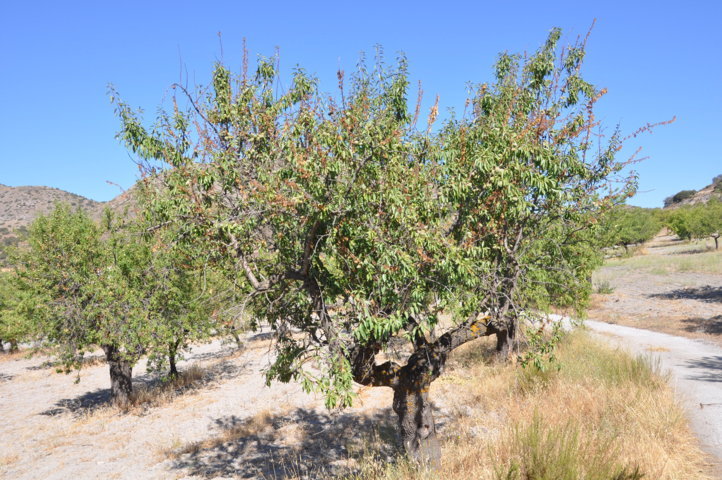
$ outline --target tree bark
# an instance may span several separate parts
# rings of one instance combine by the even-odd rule
[[[414,382],[403,382],[402,386],[394,389],[393,408],[398,417],[398,426],[399,442],[408,457],[423,465],[435,468],[439,466],[441,455],[440,443],[437,436],[431,403],[428,397],[428,387],[420,387]]]
[[[496,353],[498,359],[509,359],[513,352],[516,346],[516,339],[517,323],[516,319],[511,319],[507,322],[506,329],[500,330],[496,335]]]
[[[231,327],[230,329],[230,333],[234,340],[236,344],[236,345],[239,350],[243,348],[243,343],[240,337],[237,332],[236,328],[235,327]]]
[[[399,434],[399,441],[406,454],[412,459],[435,469],[439,464],[441,453],[439,441],[437,437],[431,403],[428,396],[428,389],[432,382],[443,372],[448,353],[463,344],[481,337],[495,334],[500,331],[490,323],[488,317],[479,318],[475,313],[466,321],[434,340],[414,342],[415,349],[404,367],[390,360],[378,366],[375,362],[375,356],[381,350],[381,345],[377,343],[363,345],[357,344],[350,350],[349,355],[354,381],[360,384],[370,386],[384,386],[392,388],[394,392],[393,409],[398,416]]]
[[[19,348],[17,340],[10,340],[9,342],[10,344],[9,349],[9,353],[14,353],[19,351]]]
[[[123,356],[117,347],[112,345],[106,345],[102,347],[105,353],[109,369],[111,384],[111,400],[115,405],[124,406],[128,405],[131,400],[132,392],[132,363],[125,358]]]
[[[168,350],[169,370],[169,376],[173,378],[178,376],[178,372],[176,362],[177,352],[180,341],[170,342]]]
[[[719,250],[718,249],[719,244],[718,246],[719,235],[715,235],[717,236],[713,236],[715,243],[715,250]]]

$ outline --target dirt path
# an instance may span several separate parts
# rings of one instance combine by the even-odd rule
[[[716,469],[722,477],[722,348],[710,342],[686,338],[630,327],[589,320],[585,322],[586,326],[604,338],[637,354],[651,355],[658,360],[663,371],[669,371],[671,375],[671,384],[677,391],[688,413],[691,425],[701,442],[703,449],[717,459]]]

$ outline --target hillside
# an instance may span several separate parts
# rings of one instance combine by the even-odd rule
[[[0,184],[0,265],[6,259],[1,247],[16,244],[22,236],[34,219],[41,215],[50,213],[58,202],[69,204],[74,208],[80,208],[86,211],[94,218],[99,219],[103,211],[107,207],[115,211],[122,211],[129,204],[131,195],[130,190],[107,202],[98,202],[79,195],[55,188],[43,186],[28,186],[12,187]]]
[[[664,208],[676,208],[681,206],[699,204],[705,204],[714,199],[722,200],[722,175],[718,175],[713,179],[711,184],[699,190],[683,190],[669,197],[664,200]]]

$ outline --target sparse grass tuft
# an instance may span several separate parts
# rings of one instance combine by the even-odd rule
[[[609,280],[601,280],[595,283],[594,292],[600,294],[610,294],[614,292],[615,288],[611,284]]]
[[[163,451],[163,455],[167,458],[173,458],[183,454],[196,454],[201,451],[214,449],[228,442],[234,442],[242,438],[251,437],[260,437],[272,430],[272,414],[270,410],[266,409],[249,418],[248,420],[223,429],[220,434],[205,440],[194,442],[184,445],[174,445],[170,448]]]
[[[171,402],[174,398],[183,393],[199,387],[205,383],[207,373],[206,369],[194,363],[180,373],[176,376],[167,378],[157,384],[149,385],[141,385],[134,388],[131,404],[124,409],[131,412],[137,408],[144,408],[148,406],[159,406]]]

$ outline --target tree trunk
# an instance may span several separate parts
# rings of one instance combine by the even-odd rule
[[[718,250],[718,245],[719,235],[715,236],[713,236],[715,243],[715,250]]]
[[[398,416],[399,434],[400,443],[409,458],[429,467],[438,467],[441,456],[441,448],[436,432],[431,403],[428,397],[428,387],[417,389],[411,389],[403,385],[394,389],[393,409]]]
[[[4,353],[4,346],[3,341],[0,337],[0,353]]]
[[[10,344],[9,349],[9,353],[14,353],[19,351],[19,348],[17,340],[10,340],[9,342]]]
[[[517,323],[516,319],[510,319],[507,323],[505,330],[500,330],[496,335],[497,342],[496,345],[497,358],[502,359],[509,359],[516,347],[516,337]]]
[[[174,378],[178,376],[178,372],[176,363],[177,353],[178,347],[181,341],[170,342],[168,349],[169,371],[169,377]]]
[[[106,345],[102,347],[105,353],[109,369],[111,384],[111,402],[120,406],[125,406],[131,401],[132,391],[132,363],[122,356],[118,348],[112,345]]]
[[[231,327],[230,332],[239,350],[243,348],[243,343],[238,334],[235,327]]]

